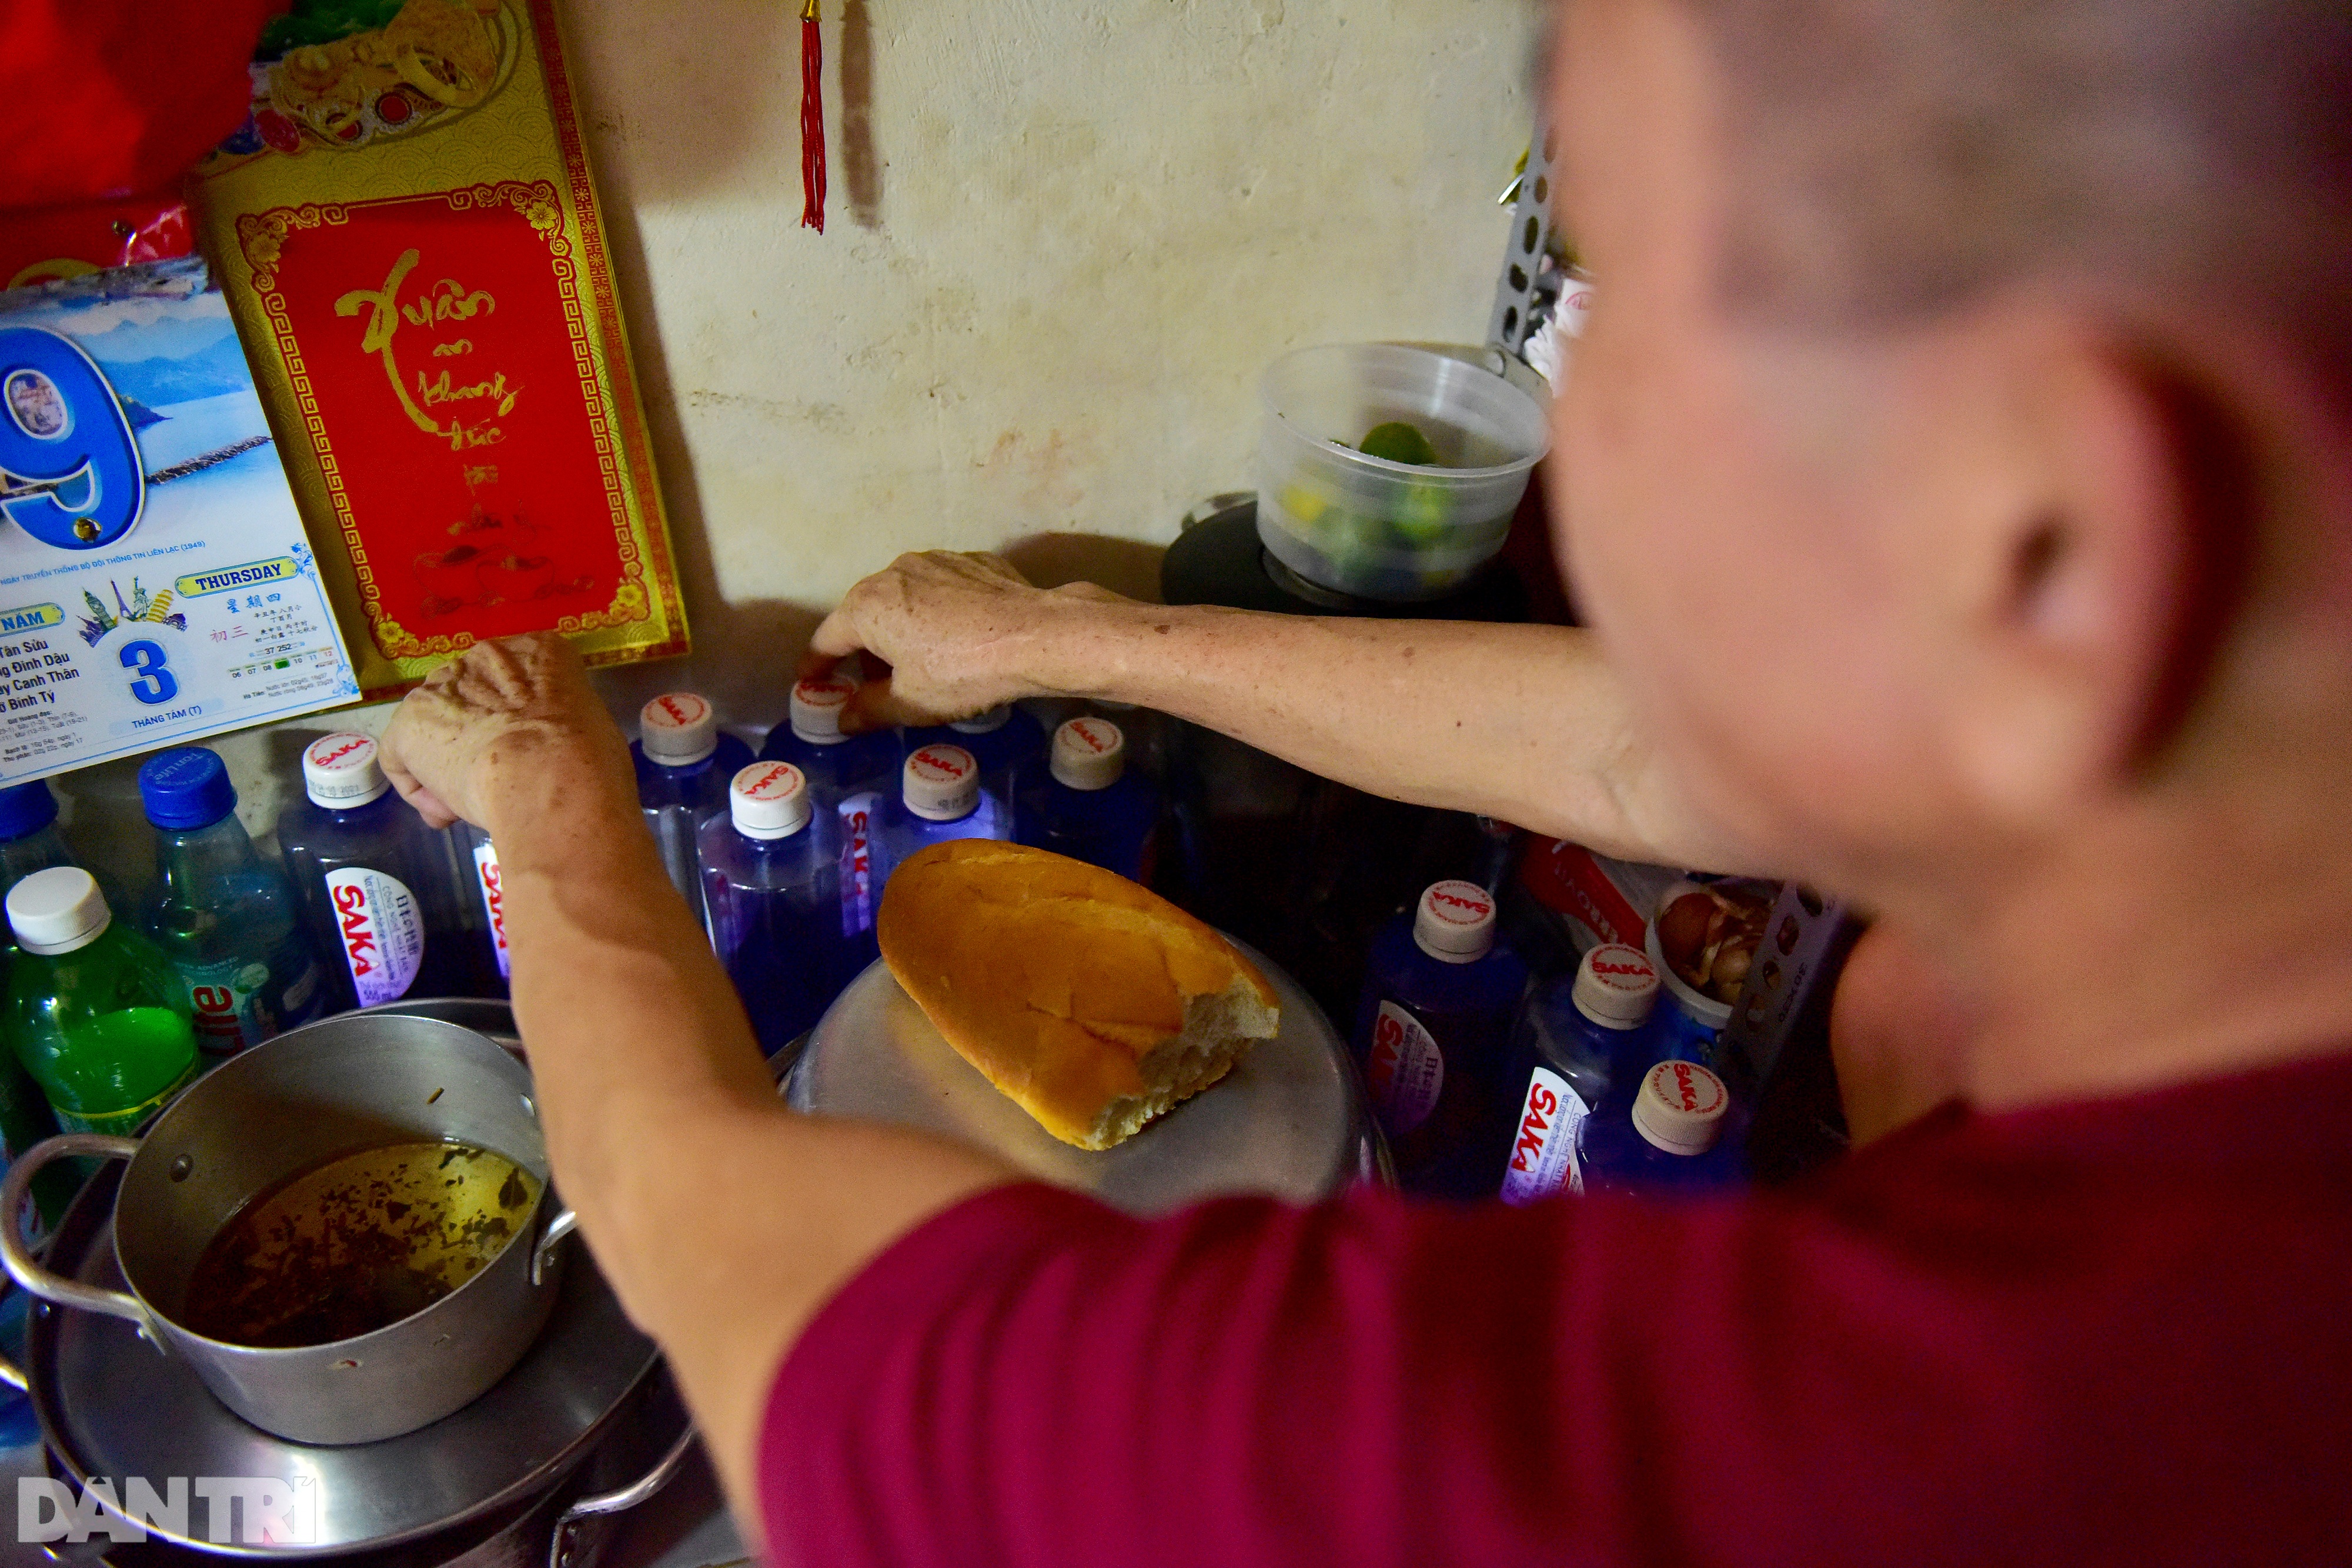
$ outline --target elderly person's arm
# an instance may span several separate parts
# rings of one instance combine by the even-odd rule
[[[733,989],[690,912],[669,885],[641,819],[625,743],[562,640],[545,634],[478,645],[407,697],[383,737],[382,757],[394,785],[437,827],[460,816],[489,831],[500,857],[517,1020],[529,1047],[552,1166],[598,1262],[633,1320],[659,1341],[683,1387],[740,1520],[757,1520],[751,1469],[772,1369],[816,1309],[895,1237],[1011,1173],[960,1145],[872,1124],[803,1117],[782,1108]]]
[[[997,557],[932,552],[908,555],[856,585],[814,635],[803,674],[820,673],[848,653],[867,650],[892,666],[890,677],[860,692],[850,723],[938,722],[1024,696],[1062,693],[1139,704],[1182,717],[1371,793],[1444,808],[1479,812],[1626,858],[1722,870],[1762,871],[1723,827],[1708,821],[1665,773],[1633,721],[1629,701],[1590,632],[1560,627],[1277,615],[1211,607],[1165,607],[1126,600],[1092,587],[1040,591]]]

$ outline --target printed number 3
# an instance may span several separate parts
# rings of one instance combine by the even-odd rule
[[[112,389],[90,358],[75,342],[41,328],[0,328],[0,514],[50,547],[78,550],[102,548],[123,537],[137,520],[144,499],[141,459],[127,418]]]
[[[163,648],[152,641],[140,640],[124,644],[120,651],[120,663],[136,674],[130,686],[131,694],[142,704],[156,705],[171,701],[178,693],[176,679],[166,667],[166,653]]]

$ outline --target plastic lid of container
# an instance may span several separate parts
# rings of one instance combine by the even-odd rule
[[[215,752],[204,747],[178,747],[156,755],[141,767],[138,778],[145,814],[152,826],[171,831],[207,827],[231,813],[238,800],[224,762]]]
[[[664,766],[685,766],[709,758],[718,747],[718,727],[714,710],[705,699],[692,693],[667,693],[650,700],[641,710],[640,740],[646,757]]]
[[[58,813],[58,802],[46,781],[38,780],[0,789],[0,841],[13,841],[33,834],[54,822]]]
[[[1706,1068],[1683,1060],[1659,1062],[1645,1076],[1632,1109],[1632,1123],[1645,1141],[1663,1151],[1678,1155],[1695,1155],[1706,1152],[1717,1142],[1729,1103],[1728,1092],[1719,1078]]]
[[[922,747],[908,757],[902,769],[902,799],[907,809],[921,819],[937,821],[956,821],[976,810],[980,797],[979,771],[973,754],[960,747],[943,744]]]
[[[819,745],[833,745],[847,739],[841,730],[841,716],[859,684],[838,672],[829,676],[799,681],[792,690],[788,706],[788,724],[793,735],[803,741]]]
[[[1013,711],[1010,704],[999,706],[967,718],[951,721],[949,727],[958,733],[970,735],[987,734],[1004,727],[1010,720]]]
[[[804,777],[799,768],[785,762],[755,763],[738,771],[730,784],[730,810],[733,827],[746,836],[761,840],[780,840],[800,831],[811,820],[813,809]]]
[[[1589,951],[1580,962],[1570,998],[1578,1011],[1592,1022],[1612,1030],[1629,1030],[1641,1027],[1649,1018],[1662,988],[1657,972],[1643,950],[1621,944],[1602,944]]]
[[[1053,779],[1066,787],[1081,791],[1101,790],[1116,783],[1123,776],[1125,738],[1120,727],[1108,719],[1079,717],[1064,722],[1055,732],[1049,766]]]
[[[1443,962],[1460,964],[1474,963],[1490,951],[1495,942],[1496,900],[1486,889],[1468,881],[1451,880],[1435,883],[1426,889],[1417,907],[1413,928],[1414,941],[1425,954]]]
[[[370,737],[357,733],[335,733],[313,741],[303,752],[302,768],[306,793],[314,803],[331,809],[346,809],[366,804],[383,796],[391,788],[380,764],[375,742]]]
[[[80,867],[64,866],[39,871],[20,880],[5,895],[5,910],[12,931],[25,950],[38,955],[55,955],[74,951],[97,939],[110,925],[111,914],[91,873]]]

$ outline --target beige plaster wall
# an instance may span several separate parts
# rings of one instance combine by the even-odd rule
[[[1537,12],[1511,0],[823,0],[833,198],[824,235],[798,228],[798,0],[562,0],[571,58],[610,228],[696,635],[695,658],[610,674],[601,683],[619,716],[676,685],[704,689],[737,728],[765,727],[782,710],[785,664],[848,583],[908,548],[1005,549],[1057,580],[1078,572],[1146,592],[1184,509],[1213,492],[1249,486],[1258,371],[1286,348],[1336,340],[1480,340],[1507,226],[1495,200],[1528,136],[1526,76]],[[58,779],[68,833],[90,861],[138,885],[151,857],[131,760]],[[268,836],[315,733],[383,726],[380,706],[220,738],[249,828]]]
[[[993,549],[1062,530],[1161,545],[1194,500],[1249,483],[1257,372],[1286,348],[1332,340],[1481,340],[1505,237],[1496,197],[1525,142],[1530,112],[1525,80],[1538,12],[1514,0],[822,0],[833,198],[824,235],[799,228],[797,0],[564,0],[568,42],[646,397],[698,650],[689,672],[659,665],[607,681],[617,706],[688,679],[708,690],[730,719],[765,724],[782,704],[777,667],[846,585],[908,548]],[[1151,581],[1149,552],[1102,546],[1078,551],[1118,587]]]

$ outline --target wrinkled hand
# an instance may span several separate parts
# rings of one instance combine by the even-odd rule
[[[852,653],[865,652],[890,666],[887,675],[875,669],[845,712],[844,727],[856,732],[897,724],[934,724],[966,717],[1006,702],[1054,689],[1039,683],[1028,665],[1046,622],[1082,601],[1123,601],[1119,596],[1090,583],[1044,591],[1027,582],[1009,562],[991,554],[931,551],[902,555],[889,567],[857,582],[818,628],[800,664],[799,678],[822,677]]]
[[[616,757],[625,766],[625,742],[587,683],[583,666],[571,645],[556,632],[538,632],[478,643],[458,659],[438,668],[404,698],[379,743],[379,758],[393,787],[434,827],[443,829],[460,818],[488,829],[490,798],[502,771],[566,759],[610,767]]]

